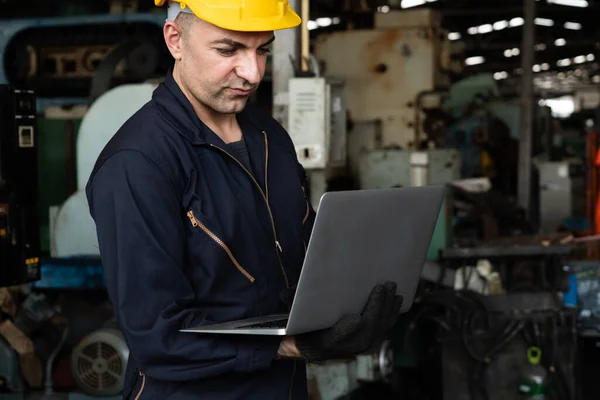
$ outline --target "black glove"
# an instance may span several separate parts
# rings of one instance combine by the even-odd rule
[[[331,328],[318,331],[297,335],[295,341],[297,349],[308,362],[314,362],[349,357],[366,352],[379,346],[389,331],[396,323],[403,300],[402,296],[396,294],[396,283],[388,282],[384,285],[378,284],[372,291],[366,305],[361,314],[346,315]]]

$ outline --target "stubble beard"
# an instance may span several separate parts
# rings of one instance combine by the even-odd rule
[[[213,94],[208,97],[207,101],[203,103],[217,113],[226,114],[235,114],[241,112],[247,104],[249,96],[238,96],[230,93],[229,89],[227,87],[223,87]],[[252,92],[253,94],[257,88],[254,88]]]

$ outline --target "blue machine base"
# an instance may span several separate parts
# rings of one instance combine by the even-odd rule
[[[61,289],[84,290],[96,289],[101,290],[105,289],[105,282],[100,257],[81,257],[55,258],[43,259],[41,267],[41,279],[32,283],[32,286],[39,289]]]

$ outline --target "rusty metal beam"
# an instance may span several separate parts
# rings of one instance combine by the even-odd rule
[[[522,65],[523,72],[521,90],[521,118],[520,133],[518,187],[518,200],[519,204],[525,211],[530,221],[535,221],[535,218],[532,219],[532,212],[535,207],[532,207],[532,188],[531,184],[532,174],[532,146],[534,101],[533,86],[533,75],[532,68],[534,64],[535,54],[534,46],[535,44],[535,26],[534,22],[536,11],[536,0],[523,0],[524,4],[524,15],[523,40],[521,49]]]
[[[288,123],[288,94],[289,80],[295,76],[294,66],[290,60],[290,57],[299,62],[300,58],[300,28],[278,31],[275,33],[276,39],[273,45],[272,66],[272,83],[273,105],[272,116],[285,128],[287,128]],[[290,5],[296,12],[300,14],[301,0],[289,0]]]

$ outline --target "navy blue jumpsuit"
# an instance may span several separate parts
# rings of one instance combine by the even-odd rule
[[[199,119],[169,72],[164,81],[155,91],[151,100],[126,122],[101,152],[86,188],[91,214],[95,221],[109,298],[130,349],[130,361],[127,367],[125,394],[132,388],[132,399],[185,399],[305,399],[307,395],[306,371],[303,361],[276,360],[281,338],[180,333],[181,328],[289,311],[280,299],[280,292],[298,281],[315,213],[305,193],[306,179],[289,135],[274,119],[249,106],[237,115],[250,157],[248,168],[228,150],[227,145]]]

